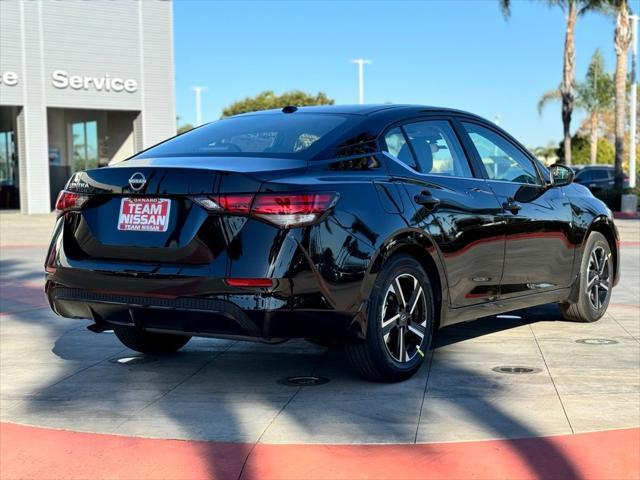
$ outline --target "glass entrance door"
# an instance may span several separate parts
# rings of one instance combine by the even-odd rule
[[[3,106],[0,109],[0,209],[15,209],[19,208],[19,180],[18,149],[16,127],[19,107]]]
[[[71,123],[72,147],[73,170],[76,171],[98,167],[98,138],[97,121],[86,121],[86,122]]]

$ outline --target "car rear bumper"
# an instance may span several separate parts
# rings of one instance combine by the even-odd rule
[[[338,338],[360,338],[359,329],[353,314],[333,310],[297,309],[288,308],[288,300],[263,293],[243,294],[223,294],[204,297],[177,297],[162,295],[129,294],[120,292],[108,292],[63,286],[49,280],[45,289],[51,309],[62,317],[92,319],[98,330],[121,326],[134,326],[145,330],[189,335],[266,341],[293,338],[333,339]]]

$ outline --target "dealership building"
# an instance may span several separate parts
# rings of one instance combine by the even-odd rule
[[[56,195],[71,174],[78,170],[103,166],[123,159],[176,133],[174,85],[172,4],[168,1],[97,0],[90,2],[73,0],[52,2],[25,0],[0,1],[0,208],[20,209],[24,213],[51,212]]]

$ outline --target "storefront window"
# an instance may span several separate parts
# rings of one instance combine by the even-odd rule
[[[72,123],[73,159],[73,167],[74,171],[90,169],[98,167],[98,146],[97,121],[90,121],[88,122]]]

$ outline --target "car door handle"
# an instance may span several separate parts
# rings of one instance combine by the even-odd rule
[[[440,200],[432,195],[428,190],[424,190],[419,194],[415,195],[414,199],[417,204],[425,206],[429,210],[433,210],[439,206]]]
[[[512,198],[508,198],[507,201],[503,202],[502,205],[505,210],[509,211],[513,214],[517,214],[522,207],[519,203],[518,203]]]

